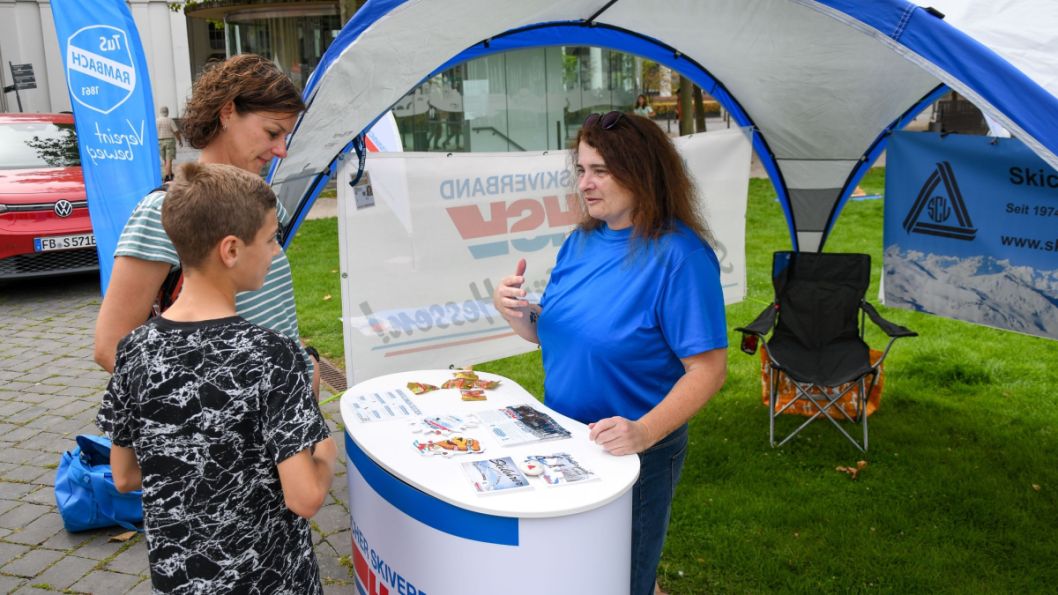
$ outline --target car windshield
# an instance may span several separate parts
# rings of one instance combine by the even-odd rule
[[[47,122],[16,122],[12,123],[0,123],[0,169],[52,168],[78,166],[80,162],[76,133],[73,124],[59,124]]]

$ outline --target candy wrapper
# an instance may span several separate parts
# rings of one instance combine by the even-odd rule
[[[498,387],[500,383],[499,381],[489,381],[481,379],[474,382],[474,387],[480,389],[492,390]]]
[[[421,383],[413,382],[408,382],[407,387],[412,393],[418,395],[422,394],[439,389],[438,387],[433,385]]]
[[[482,389],[461,389],[461,397],[463,401],[482,401],[487,399],[486,395]]]
[[[479,378],[477,374],[472,370],[461,370],[454,373],[454,378],[459,379],[469,380],[472,382],[477,381]]]
[[[447,380],[442,386],[442,388],[447,389],[457,388],[458,389],[469,389],[474,388],[475,381],[473,380],[458,378]]]

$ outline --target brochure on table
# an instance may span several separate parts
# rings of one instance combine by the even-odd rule
[[[639,474],[638,456],[612,456],[588,439],[588,427],[547,408],[516,383],[501,376],[477,372],[481,379],[499,381],[498,387],[485,391],[485,401],[463,401],[459,389],[442,389],[414,395],[406,386],[410,381],[440,386],[453,376],[452,370],[424,370],[383,376],[356,385],[341,398],[341,412],[349,435],[372,460],[396,477],[426,493],[462,508],[491,515],[530,518],[575,514],[603,506],[626,492]],[[491,428],[506,407],[528,405],[551,418],[570,433],[570,437],[505,445]],[[425,429],[454,419],[463,422],[459,431],[436,436],[438,441],[455,437],[479,442],[481,451],[461,452],[448,456],[425,456],[417,446],[430,439]],[[520,473],[509,474],[516,489],[493,489],[470,480],[474,476],[493,476],[497,469],[505,470],[509,462],[487,464],[509,458]],[[363,414],[368,404],[397,402],[409,409],[405,396],[418,413],[385,417]],[[552,464],[548,474],[524,477],[528,486],[517,485],[527,459],[534,464]]]

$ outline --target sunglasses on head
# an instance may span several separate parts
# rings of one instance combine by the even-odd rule
[[[599,124],[603,130],[610,130],[620,121],[624,114],[618,111],[611,111],[605,114],[592,113],[585,119],[583,127],[587,128]]]

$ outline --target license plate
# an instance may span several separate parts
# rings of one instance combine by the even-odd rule
[[[36,252],[40,252],[64,250],[93,247],[96,245],[94,234],[79,234],[63,236],[58,236],[34,238],[34,248]]]

